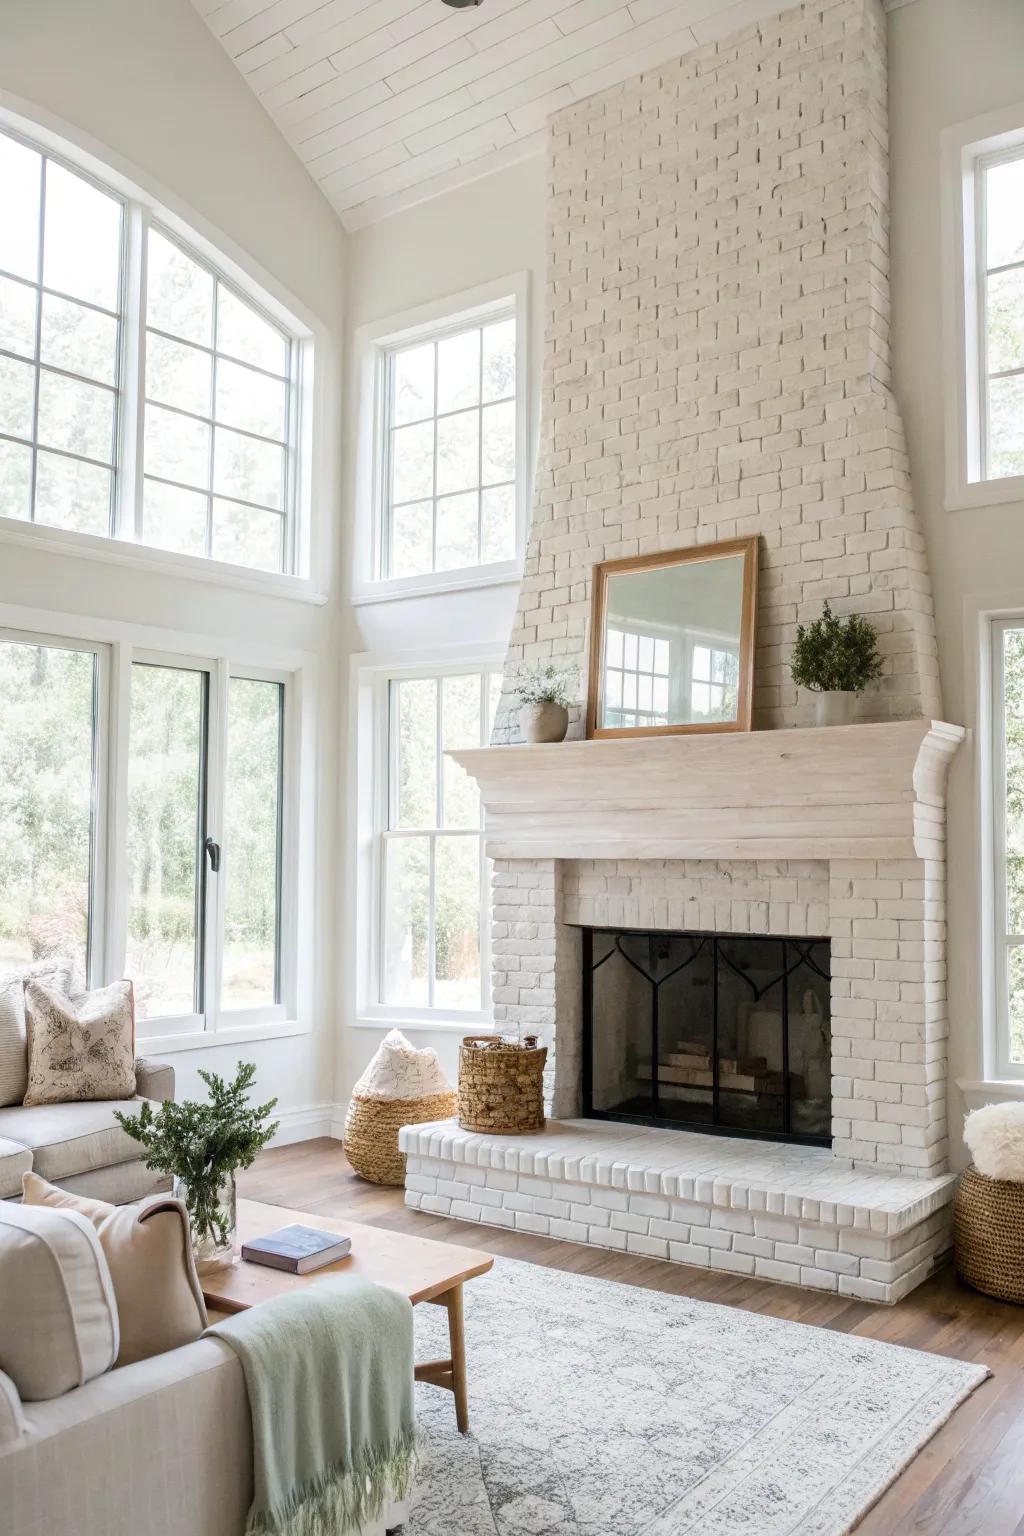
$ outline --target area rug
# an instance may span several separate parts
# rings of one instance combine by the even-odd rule
[[[988,1373],[983,1367],[837,1332],[501,1258],[491,1273],[465,1286],[471,1433],[457,1434],[451,1396],[439,1388],[416,1387],[421,1459],[407,1536],[844,1536]],[[447,1355],[446,1314],[442,1308],[415,1309],[419,1358]]]

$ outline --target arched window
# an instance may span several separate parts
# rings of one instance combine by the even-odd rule
[[[5,192],[0,226],[0,516],[271,572],[298,573],[300,351],[310,340],[299,325],[282,322],[280,305],[208,260],[206,241],[182,239],[176,222],[8,129],[0,129],[0,184]]]

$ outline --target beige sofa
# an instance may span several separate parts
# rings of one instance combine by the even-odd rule
[[[229,1347],[212,1337],[109,1372],[62,1396],[42,1402],[21,1404],[12,1383],[0,1371],[0,1528],[22,1536],[242,1536],[252,1495],[251,1423],[242,1367]],[[363,1527],[358,1536],[377,1536],[404,1523],[407,1510],[393,1503],[380,1520]]]
[[[141,1148],[114,1120],[113,1111],[137,1108],[140,1100],[163,1101],[174,1097],[174,1071],[170,1065],[138,1058],[136,1062],[136,1100],[126,1102],[94,1101],[26,1107],[20,1103],[0,1108],[0,1199],[20,1198],[23,1173],[30,1170],[66,1189],[121,1205],[169,1188],[170,1180],[144,1167]]]

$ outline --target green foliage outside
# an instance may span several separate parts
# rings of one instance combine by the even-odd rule
[[[114,1116],[126,1133],[145,1147],[145,1167],[181,1180],[195,1241],[210,1239],[221,1245],[228,1239],[228,1217],[217,1201],[222,1184],[240,1169],[248,1168],[277,1131],[279,1122],[267,1123],[278,1099],[254,1107],[247,1100],[256,1072],[255,1063],[239,1063],[234,1080],[228,1084],[217,1074],[200,1069],[199,1074],[209,1090],[209,1101],[163,1102],[155,1113],[147,1100],[137,1115],[114,1110]]]
[[[848,691],[859,693],[882,672],[882,662],[877,650],[877,634],[871,624],[859,615],[851,615],[845,621],[834,615],[826,600],[821,618],[807,626],[799,625],[790,665],[794,684],[815,691]]]
[[[1024,626],[1003,631],[1003,670],[1006,806],[1006,882],[1007,928],[1010,935],[1024,936],[1024,631]],[[1016,945],[1008,950],[1009,1021],[1010,1053],[1013,1062],[1024,1063],[1024,946]]]

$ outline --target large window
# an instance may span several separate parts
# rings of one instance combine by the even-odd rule
[[[97,535],[270,572],[295,572],[301,334],[269,313],[270,298],[243,290],[191,245],[162,226],[144,204],[101,184],[30,143],[0,130],[0,182],[5,202],[0,227],[0,516]]]
[[[295,855],[285,835],[286,778],[287,678],[236,668],[227,661],[122,650],[117,662],[127,668],[126,690],[109,684],[115,656],[109,646],[0,632],[0,706],[5,724],[0,737],[0,967],[57,955],[71,957],[82,984],[125,974],[134,981],[139,1028],[150,1035],[189,1032],[285,1017],[285,864]],[[125,786],[123,794],[108,799],[106,783]]]
[[[99,803],[97,723],[99,717],[102,654],[91,648],[72,646],[65,642],[29,643],[0,632],[0,885],[0,972],[57,953],[72,960],[78,980],[84,981],[88,969],[95,888],[94,871]]]
[[[489,1006],[487,869],[483,849],[479,795],[474,781],[446,754],[448,749],[486,745],[500,691],[500,676],[494,672],[479,669],[388,679],[383,696],[387,792],[379,840],[379,883],[381,895],[378,1004],[411,1017],[430,1013],[479,1015]]]
[[[1024,618],[993,623],[993,660],[994,782],[993,786],[995,891],[994,895],[996,1066],[998,1076],[1024,1077]]]
[[[511,560],[516,552],[516,317],[510,314],[387,350],[384,360],[384,428],[382,440],[385,512],[384,575],[391,577],[413,576]]]

